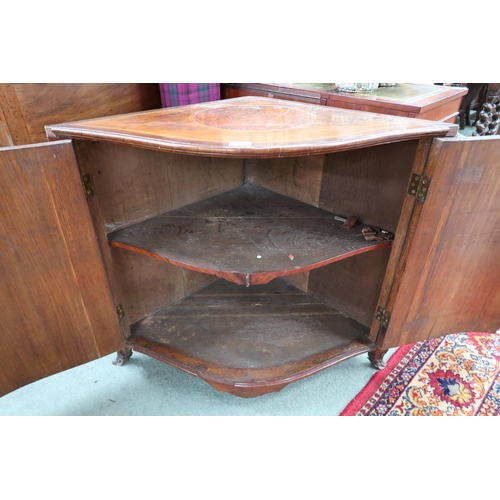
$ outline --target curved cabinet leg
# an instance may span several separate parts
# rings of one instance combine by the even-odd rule
[[[377,351],[372,351],[368,353],[368,357],[373,367],[377,369],[378,370],[385,368],[386,364],[386,363],[383,359],[384,356],[387,352],[387,350],[375,350]]]
[[[115,360],[112,363],[115,365],[120,366],[124,364],[125,362],[129,360],[132,355],[133,351],[131,347],[126,347],[117,352],[117,356]]]

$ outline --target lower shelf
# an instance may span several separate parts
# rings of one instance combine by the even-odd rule
[[[130,347],[193,375],[198,376],[217,389],[243,397],[252,397],[279,390],[288,384],[306,377],[351,357],[374,350],[376,346],[368,337],[369,329],[279,278],[268,284],[247,288],[222,280],[218,280],[199,291],[130,326],[133,335],[127,340]]]

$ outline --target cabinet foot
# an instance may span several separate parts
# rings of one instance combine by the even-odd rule
[[[375,350],[377,351],[372,351],[368,353],[368,357],[373,367],[377,369],[378,370],[385,368],[386,364],[386,363],[383,359],[384,356],[387,352],[387,350]]]
[[[112,363],[115,365],[120,366],[124,364],[125,362],[129,360],[132,355],[133,351],[131,347],[127,347],[117,352],[117,356],[115,360]]]

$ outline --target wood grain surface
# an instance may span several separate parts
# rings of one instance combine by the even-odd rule
[[[127,316],[127,320],[132,324],[154,313],[168,305],[194,292],[217,279],[215,276],[188,270],[150,257],[139,253],[127,251],[111,246],[111,254],[115,272],[121,291],[123,306]]]
[[[406,141],[401,143],[377,146],[367,149],[341,152],[336,154],[326,155],[319,199],[319,207],[337,213],[354,214],[362,219],[365,224],[379,226],[394,233],[397,227],[403,203],[407,193],[407,187],[411,174],[413,161],[418,141]]]
[[[8,129],[15,145],[45,142],[47,138],[45,126],[54,123],[79,120],[161,108],[160,92],[158,84],[150,83],[1,83],[0,87],[0,107],[4,112]]]
[[[0,342],[0,396],[39,379],[98,358],[121,348],[124,344],[108,282],[96,241],[81,184],[71,143],[65,142],[20,148],[0,149],[0,179],[3,187],[0,199]]]
[[[161,360],[193,375],[198,376],[218,389],[243,397],[251,397],[279,390],[291,382],[301,379],[355,355],[375,349],[375,345],[367,339],[368,329],[323,303],[277,278],[273,283],[257,287],[243,288],[220,279],[186,298],[133,325],[129,343],[134,349]]]
[[[389,87],[379,87],[374,92],[354,93],[338,91],[335,84],[321,84],[321,88],[316,84],[225,83],[221,85],[222,97],[229,98],[248,96],[258,96],[312,103],[335,107],[390,115],[439,121],[454,124],[460,107],[463,96],[468,92],[466,87],[453,87],[436,85],[404,83]],[[453,125],[455,131],[459,126]]]
[[[391,246],[374,252],[368,252],[348,258],[310,272],[307,291],[314,296],[366,326],[371,327],[378,302],[380,292],[387,267],[387,262],[392,251]]]
[[[192,203],[202,200],[240,186],[243,182],[244,168],[243,159],[196,157],[142,149],[122,145],[81,141],[75,141],[75,148],[82,175],[90,172],[93,181],[95,194],[99,201],[99,208],[105,231],[109,233]]]
[[[244,97],[173,108],[49,126],[47,130],[50,137],[102,140],[173,152],[208,156],[263,157],[296,156],[317,154],[424,137],[446,136],[450,130],[450,125],[434,122],[374,114],[266,98]]]
[[[267,283],[277,277],[301,272],[323,266],[335,261],[391,245],[390,241],[366,241],[361,231],[364,226],[359,224],[351,229],[341,228],[342,222],[334,219],[334,214],[260,187],[245,185],[239,188],[113,233],[108,236],[111,245],[142,253],[190,269],[217,275],[235,283],[250,285]]]
[[[318,206],[325,159],[325,155],[308,156],[287,158],[258,158],[246,159],[244,164],[245,182],[261,186],[286,196],[296,199],[313,206]]]
[[[428,196],[423,206],[417,228],[413,237],[401,284],[392,311],[392,315],[383,346],[387,348],[439,336],[467,331],[495,332],[500,326],[500,225],[500,165],[499,161],[500,137],[492,137],[479,140],[472,138],[457,140],[438,140],[434,142],[429,168],[433,173]]]

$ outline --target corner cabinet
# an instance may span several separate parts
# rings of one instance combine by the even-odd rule
[[[378,368],[388,348],[461,331],[495,331],[500,325],[500,138],[452,138],[453,127],[442,123],[366,113],[266,98],[245,97],[228,100],[103,118],[45,127],[50,143],[0,149],[1,206],[0,301],[1,316],[0,394],[5,394],[25,384],[117,351],[116,364],[123,364],[134,350],[158,359],[237,396],[254,397],[273,391],[364,352]]]

